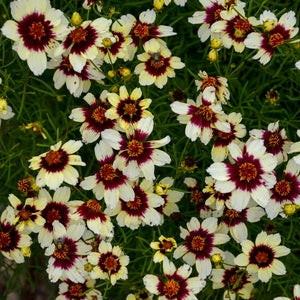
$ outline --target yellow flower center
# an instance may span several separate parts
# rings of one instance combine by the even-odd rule
[[[9,246],[11,242],[11,239],[9,233],[1,232],[0,233],[0,249],[3,249]]]
[[[60,150],[56,151],[50,150],[52,151],[50,151],[46,154],[45,159],[49,166],[51,166],[53,164],[57,164],[61,162],[62,160],[63,153]]]
[[[288,195],[291,191],[291,187],[289,183],[289,182],[285,181],[287,180],[283,180],[278,182],[277,182],[275,186],[275,190],[280,196],[284,196]]]
[[[134,30],[135,37],[136,36],[140,38],[140,39],[144,38],[144,37],[149,35],[149,27],[146,25],[144,25],[138,24]]]
[[[94,111],[92,115],[92,118],[97,122],[102,124],[103,123],[108,120],[107,119],[105,116],[106,109],[100,106],[98,106]]]
[[[205,239],[199,236],[194,236],[192,240],[191,245],[193,249],[193,250],[198,251],[202,251],[204,249],[205,243]]]
[[[274,35],[273,33],[269,39],[269,44],[270,44],[272,48],[274,48],[284,43],[284,39],[283,36],[279,33],[274,33]]]
[[[239,18],[235,21],[234,25],[235,33],[234,31],[234,36],[237,38],[243,38],[252,30],[252,26],[249,22],[248,20]]]
[[[45,28],[41,22],[33,22],[29,27],[29,35],[30,35],[35,39],[42,40],[40,39],[46,35],[45,30]]]
[[[231,219],[236,218],[240,215],[239,214],[236,210],[230,209],[229,208],[226,212],[226,216],[230,218]]]
[[[169,250],[170,251],[173,247],[173,243],[170,241],[164,240],[162,243],[162,248],[165,250]]]
[[[205,105],[201,105],[197,113],[195,114],[200,114],[202,117],[208,121],[211,121],[214,115],[214,113],[211,109],[211,108]]]
[[[142,203],[142,201],[140,197],[136,195],[134,199],[134,201],[130,201],[126,202],[126,206],[130,209],[133,210],[137,210],[141,207]]]
[[[258,251],[258,252],[255,256],[255,258],[258,264],[262,263],[266,263],[267,262],[269,258],[268,253],[267,253],[263,251]]]
[[[77,28],[70,33],[70,38],[72,39],[73,43],[79,43],[85,40],[86,39],[87,31],[81,27],[80,27],[78,28]]]
[[[163,290],[166,297],[171,298],[178,294],[180,287],[179,283],[177,282],[173,279],[169,280],[164,284]]]
[[[81,295],[84,291],[82,284],[78,283],[76,284],[69,285],[68,289],[68,293],[72,296],[76,297],[80,297],[78,296]]]
[[[109,181],[107,180],[112,180],[117,176],[116,171],[111,164],[106,164],[102,166],[99,172],[100,177],[104,180]]]
[[[100,213],[101,212],[101,208],[102,208],[100,204],[96,201],[91,199],[92,200],[88,200],[87,203],[86,202],[88,208],[93,211],[97,213]]]
[[[129,142],[127,148],[127,152],[129,156],[134,157],[136,157],[142,154],[144,150],[142,142],[138,141],[134,139],[130,141]]]
[[[256,178],[257,176],[257,170],[254,164],[250,163],[244,163],[240,166],[239,167],[239,175],[242,181],[243,180],[247,180],[248,182]]]
[[[136,108],[135,104],[130,103],[126,103],[124,106],[124,113],[130,115],[131,117],[137,112],[137,108]]]
[[[117,265],[118,265],[117,261],[114,257],[110,256],[111,257],[107,257],[104,262],[104,264],[105,268],[109,271],[116,269]]]

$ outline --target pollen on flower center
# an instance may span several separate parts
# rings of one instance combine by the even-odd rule
[[[84,291],[83,285],[79,283],[75,284],[69,285],[68,289],[68,293],[72,296],[77,297],[79,297]]]
[[[252,27],[248,20],[243,19],[239,18],[235,21],[234,26],[235,31],[234,32],[234,36],[237,38],[242,38],[244,37],[251,31]]]
[[[220,14],[222,10],[220,7],[219,9],[215,10],[214,15],[214,21],[219,21],[223,19],[221,17]]]
[[[173,279],[169,280],[164,284],[163,290],[166,297],[171,298],[178,294],[179,290],[180,290],[180,286],[178,282],[177,282]]]
[[[105,268],[109,271],[116,269],[117,265],[118,265],[117,261],[114,257],[110,256],[106,258],[104,262],[104,264]]]
[[[70,251],[68,245],[64,244],[63,245],[60,241],[56,246],[53,254],[56,258],[64,260],[68,260],[69,258],[69,253]]]
[[[86,204],[89,209],[93,211],[98,213],[101,212],[101,208],[102,208],[100,204],[96,201],[91,199],[92,200],[88,200]]]
[[[238,286],[234,289],[236,290],[238,289],[244,284],[243,279],[243,275],[241,274],[236,274],[236,273],[232,275],[229,279],[229,283],[232,288],[237,282],[239,279]]]
[[[100,106],[98,106],[94,111],[92,115],[92,118],[97,122],[102,124],[103,123],[108,120],[107,119],[105,116],[106,109]]]
[[[274,33],[274,35],[273,33],[269,39],[269,44],[274,48],[284,43],[284,39],[282,35],[279,33]]]
[[[233,136],[234,138],[234,134],[231,130],[229,133],[221,132],[223,131],[218,131],[218,137],[221,139],[227,141],[225,140],[230,140]]]
[[[151,63],[150,61],[151,66],[155,68],[155,69],[162,68],[160,67],[164,66],[164,57],[159,53],[154,53],[150,56],[152,57],[151,59]]]
[[[61,218],[61,217],[58,210],[52,209],[52,210],[47,212],[46,219],[47,223],[52,223],[56,220],[60,220]]]
[[[46,154],[45,159],[49,166],[51,166],[51,165],[60,163],[62,160],[63,154],[60,150],[56,151],[50,150],[52,151],[50,151]]]
[[[259,265],[261,263],[265,263],[267,262],[269,258],[269,254],[263,251],[258,251],[258,252],[255,256],[256,261]]]
[[[191,201],[197,204],[202,202],[204,201],[203,194],[204,193],[197,191],[199,190],[194,190],[193,192],[192,190],[191,197]]]
[[[205,239],[199,236],[194,236],[192,240],[191,245],[193,249],[193,250],[198,251],[202,251],[204,249],[205,243]]]
[[[290,184],[286,180],[282,180],[282,181],[277,182],[275,186],[275,191],[281,196],[286,196],[291,192],[291,188]]]
[[[130,209],[133,210],[137,210],[141,207],[142,203],[142,201],[140,197],[136,195],[134,199],[134,201],[130,201],[126,202],[126,206]]]
[[[277,133],[273,133],[273,135],[272,133],[267,141],[268,146],[274,147],[278,145],[279,145],[280,141],[280,139],[278,135],[275,134]]]
[[[69,59],[69,56],[67,56],[63,58],[62,57],[61,66],[65,67],[68,71],[73,70],[72,64],[71,66]]]
[[[81,27],[80,27],[78,28],[77,28],[70,33],[70,38],[72,39],[73,43],[79,43],[85,40],[86,40],[87,31]]]
[[[32,213],[24,208],[22,208],[22,209],[18,214],[19,218],[20,216],[20,221],[25,221],[29,219],[30,219],[30,218],[32,215]]]
[[[127,148],[127,152],[129,156],[134,157],[136,157],[142,154],[144,150],[144,148],[142,142],[138,141],[134,139],[130,141],[129,142]]]
[[[248,182],[256,178],[257,176],[257,169],[254,164],[246,162],[239,166],[239,175],[241,180],[247,180]]]
[[[204,91],[206,87],[211,86],[215,87],[216,85],[217,80],[216,79],[215,77],[211,77],[207,76],[209,77],[205,77],[202,82],[201,89],[202,93]]]
[[[29,35],[30,35],[35,39],[41,40],[42,37],[46,35],[45,30],[45,28],[41,22],[33,22],[29,27]]]
[[[1,232],[0,233],[0,249],[3,249],[9,246],[11,242],[11,239],[9,233]]]
[[[137,111],[137,109],[135,105],[131,103],[126,103],[124,106],[124,113],[130,115],[132,117]]]
[[[228,209],[225,214],[225,215],[231,219],[236,218],[240,215],[239,214],[236,210],[230,209]]]
[[[100,177],[104,180],[109,181],[107,180],[112,180],[117,176],[116,171],[111,164],[106,164],[102,166],[99,172]]]
[[[135,37],[136,36],[140,38],[140,39],[144,38],[144,37],[149,35],[149,27],[146,25],[144,25],[138,24],[134,30]]]
[[[208,121],[211,121],[213,117],[214,113],[208,106],[204,105],[200,106],[200,107],[197,113],[198,114],[199,114]]]
[[[165,250],[169,250],[173,248],[173,243],[170,241],[164,240],[162,243],[162,248]]]
[[[23,192],[25,193],[29,191],[31,189],[30,180],[29,182],[28,178],[24,178],[26,179],[20,180],[18,181],[17,186],[18,184],[18,189]]]

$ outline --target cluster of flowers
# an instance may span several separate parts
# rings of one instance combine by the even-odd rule
[[[28,194],[24,203],[13,194],[9,195],[10,204],[1,215],[0,238],[0,251],[5,257],[23,264],[25,256],[30,256],[31,234],[36,233],[38,242],[49,258],[47,272],[52,283],[60,280],[58,299],[102,299],[101,291],[97,290],[96,279],[108,280],[114,286],[119,279],[127,280],[129,257],[123,253],[121,246],[113,244],[114,224],[134,230],[142,226],[161,226],[164,222],[164,217],[179,212],[178,203],[185,194],[173,189],[174,178],[166,177],[156,183],[155,168],[171,163],[170,155],[159,149],[170,142],[169,136],[156,140],[147,140],[154,127],[154,117],[148,109],[153,101],[149,98],[143,99],[141,89],[137,87],[130,92],[123,84],[118,90],[111,91],[103,90],[98,98],[89,92],[83,98],[87,105],[73,109],[69,118],[82,124],[79,130],[83,139],[56,143],[46,152],[30,159],[30,169],[39,170],[35,181],[40,190],[36,193],[27,179],[19,183],[20,189]],[[180,237],[184,240],[178,248],[175,239],[161,236],[158,242],[152,242],[150,246],[157,251],[153,257],[154,262],[163,264],[164,279],[150,274],[144,275],[145,297],[156,295],[161,299],[196,299],[195,295],[205,287],[207,278],[212,281],[214,289],[225,287],[224,297],[234,299],[238,295],[249,300],[255,281],[269,282],[273,274],[284,275],[287,269],[278,258],[290,254],[290,249],[281,245],[280,234],[258,233],[254,243],[248,239],[248,231],[245,222],[257,222],[266,214],[269,219],[292,214],[300,204],[300,155],[288,158],[288,154],[300,152],[300,142],[294,143],[288,140],[284,129],[279,130],[279,122],[271,123],[266,130],[253,129],[249,132],[250,138],[245,142],[240,141],[247,133],[240,113],[232,112],[228,115],[222,109],[230,98],[226,77],[210,76],[201,70],[196,84],[199,94],[196,100],[188,99],[186,103],[176,101],[171,104],[172,111],[178,114],[179,123],[186,124],[185,135],[192,141],[199,139],[205,146],[214,138],[211,156],[214,162],[208,169],[203,190],[195,178],[187,177],[184,181],[191,195],[191,200],[197,203],[197,210],[202,222],[194,216],[186,225],[187,229],[180,227]],[[139,78],[139,85],[155,85],[161,89],[175,74],[174,70],[185,67],[179,57],[174,57],[161,37],[176,35],[170,26],[154,25],[156,14],[154,10],[142,11],[138,20],[131,14],[124,15],[114,22],[103,17],[88,22],[74,17],[71,26],[60,10],[54,9],[47,0],[17,0],[11,3],[12,20],[7,21],[2,28],[3,34],[14,41],[13,48],[35,74],[40,75],[48,68],[55,68],[54,84],[57,89],[65,83],[71,94],[77,97],[89,90],[92,80],[100,82],[107,76],[100,68],[105,64],[113,65],[118,60],[133,61],[141,43],[144,51],[136,56],[140,62],[133,71]],[[272,12],[264,12],[259,20],[245,17],[243,2],[202,0],[206,12],[197,12],[188,20],[192,23],[203,23],[198,33],[202,41],[219,39],[226,49],[233,45],[237,52],[242,52],[245,47],[260,49],[256,56],[263,63],[268,63],[275,48],[297,34],[294,12],[285,13],[278,21]],[[76,166],[86,166],[78,152],[83,144],[95,143],[94,151],[97,162],[96,171],[81,181]],[[63,183],[88,191],[92,190],[95,199],[71,200],[71,189]],[[215,246],[227,243],[231,238],[241,245],[242,252],[236,256]],[[174,248],[173,259],[183,259],[184,264],[178,268],[167,256]],[[86,0],[83,5],[88,10],[95,1]],[[266,33],[254,32],[255,26],[262,26]],[[198,275],[190,279],[194,265]],[[141,299],[131,293],[126,299]],[[299,286],[295,286],[295,298],[299,293]],[[278,166],[285,169],[283,173],[275,170]],[[45,187],[54,190],[52,197]],[[174,1],[181,6],[187,1]],[[219,267],[214,270],[211,261]]]

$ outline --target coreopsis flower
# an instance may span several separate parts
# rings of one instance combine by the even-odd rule
[[[95,154],[97,159],[101,166],[99,170],[95,171],[94,175],[86,177],[80,184],[83,189],[88,190],[93,189],[93,192],[98,200],[101,200],[104,196],[104,200],[108,208],[115,208],[120,198],[121,198],[125,201],[134,201],[134,192],[128,180],[128,177],[123,174],[119,169],[114,168],[113,164],[115,160],[115,157],[112,149],[105,141],[101,140],[95,147]]]
[[[246,240],[241,243],[243,253],[239,254],[234,260],[236,265],[246,267],[248,274],[253,274],[257,273],[259,279],[263,282],[268,282],[271,278],[273,273],[276,275],[283,275],[286,273],[286,269],[283,263],[276,258],[280,257],[285,256],[290,253],[290,249],[284,246],[279,245],[281,241],[280,233],[267,235],[268,234],[263,231],[256,236],[255,245],[251,240]]]
[[[134,199],[133,201],[125,201],[121,198],[116,207],[112,209],[108,207],[104,212],[110,216],[114,216],[117,215],[116,219],[119,226],[123,227],[125,226],[133,230],[135,230],[141,225],[157,226],[161,224],[161,215],[157,212],[156,208],[164,204],[164,199],[160,196],[154,193],[153,192],[153,183],[150,181],[144,179],[141,183],[135,182],[133,183]]]
[[[238,7],[228,13],[221,13],[222,20],[215,22],[211,27],[211,32],[221,33],[221,41],[225,48],[230,48],[233,46],[235,51],[240,53],[244,51],[245,47],[244,41],[249,34],[254,31],[254,27],[260,24],[259,20],[254,17],[246,18],[244,10],[242,7]]]
[[[70,196],[71,192],[70,193],[70,188],[66,187],[62,187],[57,189],[54,193],[53,199],[47,190],[43,189],[40,190],[38,195],[39,201],[44,202],[45,200],[47,204],[41,212],[41,216],[46,220],[42,227],[39,231],[38,237],[38,241],[42,248],[48,247],[52,242],[53,240],[53,221],[58,220],[63,226],[67,227],[70,223],[71,204],[76,204],[72,201],[69,201]],[[75,205],[72,206],[75,207]]]
[[[100,84],[104,84],[105,83],[101,80],[105,78],[105,76],[99,69],[101,64],[94,61],[94,64],[97,65],[97,68],[87,60],[85,64],[80,72],[76,72],[71,64],[70,65],[69,55],[57,58],[55,58],[48,63],[48,68],[52,69],[56,69],[53,77],[55,89],[59,89],[65,84],[70,93],[75,97],[79,97],[83,92],[86,93],[90,88],[92,79],[96,81]]]
[[[198,183],[196,179],[190,177],[186,177],[184,180],[184,184],[186,184],[191,193],[190,197],[190,201],[194,203],[197,207],[197,211],[198,215],[202,218],[206,218],[211,216],[211,211],[210,207],[205,204],[207,199],[209,198],[210,194],[206,192],[202,192],[202,188],[200,188]]]
[[[252,59],[259,59],[260,64],[267,64],[271,59],[274,54],[275,48],[285,43],[286,43],[298,33],[299,29],[298,27],[294,27],[297,21],[295,13],[296,12],[290,11],[282,15],[278,22],[276,16],[272,12],[268,11],[264,11],[260,18],[261,23],[266,31],[266,33],[253,32],[248,35],[244,42],[247,48],[254,49],[258,49],[257,53]]]
[[[6,21],[1,30],[4,35],[14,41],[13,49],[18,53],[19,57],[23,60],[27,60],[27,63],[31,71],[36,75],[41,75],[47,67],[47,55],[53,56],[53,49],[58,44],[56,40],[61,40],[68,34],[69,30],[67,26],[68,22],[64,16],[62,11],[52,8],[49,0],[42,0],[38,1],[32,0],[17,0],[10,3],[11,13],[15,20],[10,20]]]
[[[95,285],[96,281],[94,280],[88,279],[90,280],[84,279],[86,280],[82,283],[75,283],[68,279],[66,279],[66,280],[60,283],[59,286],[59,296],[54,300],[71,300],[75,299],[86,300],[103,300],[101,292],[95,289]]]
[[[0,98],[0,127],[1,125],[1,121],[2,119],[5,120],[11,119],[15,114],[12,110],[11,105],[10,107],[7,103],[7,100],[3,98]]]
[[[102,41],[102,45],[97,49],[99,49],[98,58],[103,60],[109,64],[114,64],[118,58],[119,58],[125,61],[129,60],[133,55],[128,51],[132,49],[128,46],[131,44],[132,40],[129,34],[133,25],[131,18],[128,17],[128,15],[124,15],[112,24],[110,31],[111,36]]]
[[[260,139],[264,141],[264,145],[266,148],[266,153],[271,153],[275,156],[276,156],[278,163],[278,165],[282,163],[283,161],[287,161],[287,152],[289,151],[291,144],[286,135],[285,129],[283,129],[279,131],[279,121],[278,121],[274,123],[270,123],[268,126],[268,130],[262,130],[254,129],[249,132],[250,136],[255,139]]]
[[[229,299],[236,300],[237,293],[242,299],[250,299],[251,293],[254,287],[253,283],[257,282],[258,279],[256,274],[249,274],[242,269],[234,265],[234,257],[231,253],[226,251],[222,269],[213,269],[210,279],[213,283],[213,289],[225,288],[223,299]]]
[[[129,134],[127,140],[117,131],[109,129],[102,133],[102,138],[114,149],[119,150],[119,152],[115,159],[113,166],[119,169],[130,179],[134,179],[142,173],[147,180],[155,180],[154,169],[154,165],[161,166],[170,163],[171,160],[169,155],[165,152],[156,148],[162,147],[170,142],[170,137],[167,136],[159,140],[151,141],[146,141],[153,129],[154,123],[152,118],[141,119],[137,124],[136,129],[134,134]]]
[[[47,271],[49,278],[51,282],[56,282],[60,279],[64,280],[68,279],[75,283],[85,283],[85,278],[84,265],[81,256],[88,255],[92,247],[80,240],[85,230],[84,224],[80,223],[70,225],[67,229],[57,220],[53,221],[54,242],[45,251],[45,256],[51,256],[48,262]]]
[[[153,299],[153,295],[149,293],[146,289],[142,289],[144,290],[141,290],[133,294],[128,294],[126,298],[126,300],[151,300]]]
[[[50,189],[55,190],[64,182],[65,182],[71,185],[76,185],[78,181],[79,173],[72,165],[86,166],[86,164],[82,161],[80,156],[73,154],[80,149],[82,145],[81,141],[70,140],[62,145],[61,141],[50,147],[51,150],[40,155],[34,157],[29,160],[30,164],[30,168],[34,170],[40,169],[40,170],[36,178],[36,183],[39,187],[48,186]]]
[[[137,56],[138,60],[143,62],[137,65],[134,71],[135,74],[139,75],[139,84],[145,86],[155,84],[159,89],[166,85],[168,78],[174,78],[175,74],[174,69],[181,69],[186,65],[181,62],[180,58],[175,56],[171,56],[171,51],[161,42],[155,39],[151,39],[143,45],[145,52]]]
[[[250,199],[250,197],[261,206],[265,208],[268,203],[270,198],[269,188],[270,189],[276,184],[276,179],[273,171],[277,165],[277,159],[272,153],[266,153],[266,148],[263,144],[263,140],[255,140],[243,146],[241,150],[235,143],[230,144],[228,147],[230,154],[235,164],[220,162],[213,163],[206,171],[216,180],[215,186],[216,190],[222,193],[232,193],[230,201],[233,209],[240,211],[246,207]]]
[[[55,54],[56,56],[60,55],[64,53],[68,53],[69,62],[70,64],[76,72],[81,73],[81,72],[86,64],[87,60],[93,60],[97,58],[98,52],[98,47],[102,45],[102,40],[107,37],[110,36],[109,29],[112,21],[108,19],[102,17],[92,21],[84,21],[80,26],[71,29],[71,31],[68,35],[63,41],[61,45],[56,48]]]
[[[300,285],[298,284],[296,284],[293,289],[293,297],[294,295],[293,299],[295,300],[299,300],[300,298]],[[276,297],[272,300],[292,300],[291,298],[283,297]]]
[[[156,251],[153,257],[153,261],[156,263],[162,262],[164,259],[166,255],[166,253],[172,252],[177,246],[175,239],[171,238],[165,238],[164,236],[160,236],[159,238],[159,242],[151,242],[150,245],[151,248],[159,251]]]
[[[119,94],[115,93],[108,93],[107,98],[112,106],[105,114],[106,117],[113,120],[118,120],[120,126],[126,130],[132,125],[135,129],[138,122],[141,118],[153,117],[152,113],[146,110],[151,104],[152,100],[148,98],[139,100],[142,96],[142,92],[140,88],[136,88],[129,94],[125,86],[121,86],[119,90]]]
[[[83,123],[80,128],[80,132],[82,135],[82,139],[84,143],[91,143],[97,140],[100,136],[103,131],[107,129],[111,129],[115,127],[115,121],[110,119],[106,118],[105,113],[110,107],[107,98],[108,90],[103,90],[98,99],[94,95],[89,93],[83,97],[89,106],[88,108],[82,107],[73,109],[69,117],[71,119],[76,122],[81,122]]]
[[[261,217],[265,215],[264,209],[260,207],[248,207],[239,212],[233,209],[229,207],[225,207],[219,211],[215,211],[215,214],[212,214],[216,217],[222,217],[222,220],[219,226],[218,232],[227,234],[229,231],[234,240],[240,243],[248,238],[248,230],[245,221],[253,223],[260,221]]]
[[[192,173],[197,167],[197,162],[195,158],[191,156],[187,157],[186,156],[182,162],[181,161],[180,167],[186,172],[190,172]]]
[[[168,299],[177,299],[179,300],[196,299],[195,294],[197,294],[205,287],[206,283],[201,277],[195,277],[189,278],[192,272],[192,268],[188,265],[184,264],[180,268],[176,269],[174,263],[165,258],[163,262],[163,271],[166,278],[163,280],[157,276],[148,274],[144,276],[143,281],[146,288],[150,293],[157,295],[159,300]]]
[[[76,201],[76,207],[75,211],[71,214],[71,219],[76,220],[85,220],[88,228],[96,234],[100,235],[103,237],[112,237],[114,232],[113,229],[113,225],[111,221],[109,216],[102,212],[102,208],[100,204],[95,200],[91,199],[86,202],[80,201]]]
[[[82,5],[83,8],[86,9],[91,9],[92,5],[95,4],[96,4],[96,5],[98,12],[101,12],[102,8],[104,4],[103,2],[105,1],[102,0],[84,0],[83,4]]]
[[[16,218],[14,220],[14,224],[17,224],[17,229],[21,231],[27,230],[31,231],[36,232],[38,231],[40,226],[44,225],[45,220],[40,214],[42,209],[44,209],[46,205],[45,199],[37,198],[26,198],[24,205],[14,194],[9,194],[8,198],[10,203],[13,207],[15,211]]]
[[[17,263],[24,263],[24,256],[22,252],[22,248],[30,247],[32,241],[29,235],[24,233],[21,233],[14,224],[15,216],[14,210],[10,205],[1,213],[0,226],[0,250],[2,255],[8,259],[13,260]]]
[[[278,215],[286,204],[293,204],[300,205],[300,181],[299,170],[290,160],[284,171],[284,176],[282,180],[280,180],[277,174],[277,182],[271,190],[271,195],[270,200],[267,206],[265,207],[267,215],[270,219],[273,219],[278,216]]]
[[[101,241],[98,248],[98,252],[93,252],[88,255],[88,262],[95,266],[89,275],[94,279],[108,279],[112,285],[115,285],[117,280],[121,279],[126,280],[128,277],[127,265],[129,264],[129,256],[125,255],[119,246],[113,246],[109,243]]]
[[[229,145],[234,142],[238,144],[240,142],[238,138],[243,138],[246,134],[246,128],[244,124],[240,124],[240,123],[242,119],[242,115],[239,113],[233,112],[228,115],[227,116],[227,121],[230,125],[231,130],[229,133],[225,133],[221,131],[217,130],[215,130],[215,134],[217,137],[215,141],[214,142],[211,152],[212,159],[214,162],[223,161],[227,158],[228,154],[228,145]]]
[[[205,71],[199,71],[198,76],[203,80],[195,80],[195,83],[197,87],[197,90],[201,90],[203,92],[208,87],[212,87],[215,89],[210,92],[214,92],[216,96],[221,102],[223,104],[227,104],[226,100],[230,100],[230,93],[228,89],[228,87],[227,78],[219,76],[208,76],[207,72]]]
[[[288,154],[293,153],[300,152],[300,141],[296,142],[292,144],[288,153]],[[298,167],[299,169],[300,165],[300,154],[297,155],[292,158],[292,162],[294,162]],[[298,128],[297,132],[297,136],[300,137],[300,131]]]
[[[128,15],[129,18],[131,18],[133,24],[130,35],[131,35],[132,41],[131,45],[134,47],[134,50],[132,51],[133,57],[139,46],[140,40],[144,44],[149,40],[153,38],[157,38],[171,36],[176,34],[171,26],[160,25],[154,26],[153,25],[156,19],[156,14],[154,10],[147,9],[146,11],[142,12],[139,16],[139,21],[132,15]]]
[[[187,224],[187,230],[180,226],[180,237],[186,241],[174,251],[174,258],[177,259],[181,257],[187,263],[192,266],[196,263],[196,269],[199,274],[199,277],[204,279],[211,273],[212,267],[210,257],[214,254],[223,252],[219,249],[214,246],[219,245],[227,242],[231,239],[228,235],[220,233],[215,233],[218,225],[217,218],[212,218],[212,217],[205,219],[201,225],[197,218],[193,217]]]
[[[185,130],[185,135],[193,141],[195,141],[198,137],[204,145],[207,145],[211,139],[213,135],[213,129],[217,129],[223,132],[228,133],[231,131],[230,124],[226,122],[226,116],[222,109],[220,103],[213,103],[214,97],[213,92],[213,87],[209,87],[203,92],[205,93],[200,93],[195,102],[194,100],[188,99],[186,104],[178,101],[174,102],[170,105],[173,112],[174,112],[180,115],[177,118],[181,124],[187,124]]]

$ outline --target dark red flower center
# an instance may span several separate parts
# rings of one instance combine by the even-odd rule
[[[104,180],[108,181],[109,180],[113,180],[117,175],[116,171],[111,164],[106,164],[102,166],[99,172],[100,177]]]
[[[273,147],[275,147],[279,145],[280,141],[280,140],[279,136],[275,133],[273,133],[273,135],[272,133],[267,141],[268,146]]]
[[[202,251],[204,249],[205,243],[205,238],[203,238],[199,236],[194,236],[196,237],[193,237],[191,244],[193,250],[198,251]]]
[[[204,201],[203,192],[199,192],[198,190],[195,190],[191,192],[191,201],[197,204],[202,202]]]
[[[62,162],[63,153],[60,150],[56,151],[50,150],[52,151],[50,151],[46,154],[45,159],[49,166],[51,166],[53,164],[57,164]]]
[[[71,296],[75,297],[79,297],[84,291],[84,286],[82,284],[78,283],[74,284],[70,284],[68,288],[68,292]]]
[[[202,93],[204,91],[206,87],[211,86],[215,87],[216,85],[217,80],[216,79],[215,77],[207,77],[205,78],[204,78],[202,82],[201,89]]]
[[[241,180],[245,180],[249,182],[257,177],[257,169],[254,164],[246,162],[239,166],[239,175]]]
[[[104,107],[98,106],[94,111],[92,115],[92,118],[97,122],[102,124],[107,121],[107,118],[105,116],[106,109]]]
[[[173,279],[169,279],[164,285],[163,290],[165,296],[170,299],[177,295],[180,289],[180,286],[178,282]]]
[[[165,65],[165,60],[163,56],[159,53],[155,53],[151,55],[152,59],[151,57],[150,65],[156,69],[158,69]]]
[[[137,108],[136,108],[135,104],[130,103],[126,103],[124,106],[124,113],[130,115],[131,117],[137,112]]]
[[[77,28],[70,33],[70,38],[72,39],[73,43],[79,43],[85,40],[86,39],[87,31],[81,27],[80,27],[78,28]]]
[[[67,57],[63,57],[61,62],[61,66],[62,66],[68,70],[68,71],[73,70],[72,64],[71,66],[69,59],[69,56],[65,56]]]
[[[277,182],[275,186],[275,190],[280,196],[284,196],[288,195],[291,191],[291,187],[288,181],[284,180]]]
[[[201,105],[197,113],[195,114],[200,114],[202,117],[208,121],[211,121],[214,115],[214,113],[211,108],[205,105]]]
[[[136,195],[134,199],[134,201],[130,201],[126,202],[126,205],[129,209],[134,210],[138,210],[142,205],[142,201],[140,197]]]
[[[269,260],[269,254],[267,252],[263,251],[258,251],[256,255],[255,256],[256,261],[258,264],[265,263]]]
[[[246,37],[247,34],[252,30],[252,26],[249,22],[248,20],[240,18],[239,18],[235,21],[234,26],[234,36],[237,38],[242,38]]]
[[[96,201],[91,199],[92,200],[88,200],[86,204],[89,209],[93,211],[98,213],[101,212],[101,208],[102,208],[100,204]]]
[[[48,223],[52,223],[56,220],[60,220],[61,218],[59,211],[55,209],[51,209],[53,210],[48,211],[46,217],[47,224]]]
[[[173,243],[170,241],[164,240],[162,243],[162,247],[164,250],[168,250],[173,248]]]
[[[214,15],[214,19],[215,21],[219,21],[222,20],[222,16],[221,18],[220,14],[222,10],[220,7],[219,9],[215,10]]]
[[[46,35],[45,30],[45,28],[41,22],[33,22],[29,28],[29,35],[30,35],[35,39],[41,40],[42,37]]]
[[[275,33],[271,35],[269,39],[269,44],[270,44],[272,48],[274,48],[284,43],[284,36],[283,38],[282,34],[278,33]]]
[[[31,185],[29,179],[25,178],[26,179],[20,180],[18,181],[17,186],[18,184],[18,189],[23,192],[25,193],[31,190]]]
[[[135,36],[136,36],[141,39],[144,38],[144,37],[149,35],[149,27],[146,25],[144,25],[138,24],[134,30],[134,32]]]
[[[30,219],[30,218],[32,215],[33,214],[29,211],[25,209],[27,208],[22,208],[22,209],[18,214],[19,218],[20,216],[20,221],[25,221],[29,219]]]
[[[114,257],[110,256],[106,258],[104,262],[104,265],[107,271],[108,269],[108,271],[115,270],[117,268],[118,264],[117,260]]]
[[[58,259],[65,260],[69,260],[70,249],[69,249],[68,245],[59,241],[56,246],[53,255]]]
[[[226,214],[225,212],[225,216],[229,217],[230,219],[237,218],[239,216],[239,212],[238,212],[235,210],[231,209],[227,209]]]
[[[130,141],[129,142],[127,148],[127,152],[129,156],[134,157],[136,157],[142,154],[144,150],[144,148],[142,142],[138,141],[134,139]]]
[[[10,236],[8,232],[0,232],[0,248],[1,250],[8,247],[10,245],[11,241],[11,240]]]

